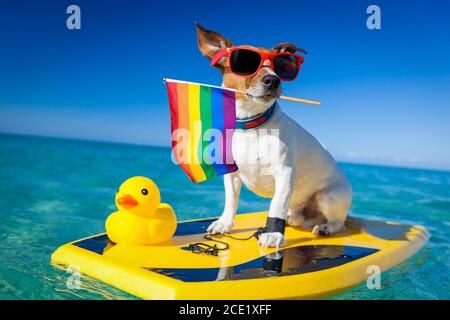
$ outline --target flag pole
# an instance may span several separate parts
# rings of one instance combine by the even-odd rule
[[[283,95],[279,97],[279,99],[284,100],[300,103],[308,104],[313,105],[319,106],[321,103],[318,101],[305,99],[293,97]]]
[[[237,90],[235,89],[218,86],[211,85],[186,81],[171,79],[167,78],[163,78],[163,82],[174,82],[190,84],[206,86],[221,89],[223,89],[239,93],[242,93],[246,94],[246,92]],[[318,101],[305,99],[287,96],[281,95],[278,99],[294,102],[307,104],[314,105],[318,106],[321,103]]]

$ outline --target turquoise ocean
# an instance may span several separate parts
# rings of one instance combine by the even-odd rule
[[[148,176],[156,181],[162,194],[162,200],[173,205],[179,220],[215,216],[221,213],[224,200],[222,179],[218,178],[199,184],[191,183],[180,168],[171,162],[170,148],[1,134],[0,143],[0,299],[134,299],[136,298],[101,282],[83,276],[81,289],[69,290],[66,285],[68,273],[50,266],[50,255],[56,248],[65,243],[104,231],[104,222],[109,213],[115,210],[114,199],[117,188],[126,178],[136,175]],[[412,258],[382,275],[382,289],[370,290],[363,284],[331,298],[334,299],[450,299],[450,172],[339,163],[349,178],[355,191],[351,216],[424,225],[431,234],[431,239],[423,249]],[[244,190],[240,200],[239,212],[267,210],[269,201]]]

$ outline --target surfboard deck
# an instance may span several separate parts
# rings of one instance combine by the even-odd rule
[[[154,246],[125,246],[113,244],[105,234],[95,235],[66,244],[58,248],[51,256],[52,263],[59,266],[77,266],[82,273],[144,299],[309,299],[330,296],[365,281],[369,275],[368,266],[376,265],[382,271],[388,270],[409,258],[422,248],[429,238],[429,234],[424,227],[361,219],[349,219],[347,228],[344,232],[328,237],[314,236],[310,230],[286,226],[286,243],[285,247],[263,249],[259,247],[255,238],[248,240],[239,240],[218,236],[214,238],[228,243],[231,248],[219,252],[218,256],[192,253],[188,248],[191,243],[202,242],[221,247],[220,243],[203,239],[207,226],[217,218],[209,218],[180,222],[174,237],[170,241]],[[234,237],[245,238],[255,232],[257,228],[265,225],[267,212],[237,214],[235,227],[231,233]]]

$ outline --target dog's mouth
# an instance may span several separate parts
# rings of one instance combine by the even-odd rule
[[[246,90],[247,98],[249,99],[266,102],[278,99],[281,95],[281,86],[279,86],[275,88],[265,88],[261,86],[253,86],[255,87],[251,87]]]
[[[246,92],[247,98],[254,99],[259,99],[266,100],[277,99],[279,98],[281,94],[279,93],[273,93],[273,92],[268,94],[260,95],[254,95],[247,92],[247,94]]]

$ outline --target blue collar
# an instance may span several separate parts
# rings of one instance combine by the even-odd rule
[[[246,130],[258,127],[262,125],[271,119],[276,108],[277,103],[275,102],[274,104],[263,113],[253,117],[249,118],[236,118],[236,129],[245,130]]]

